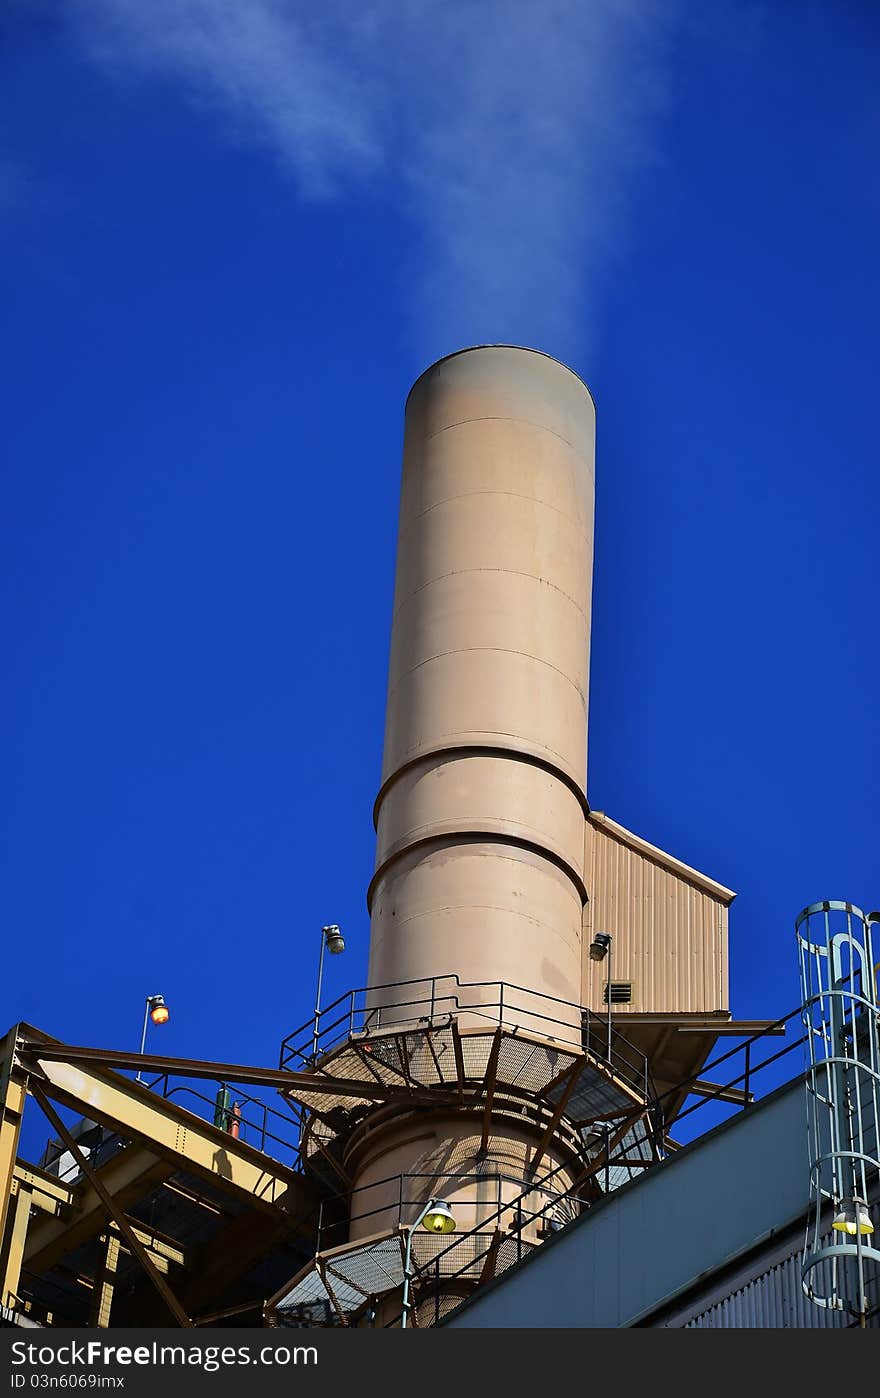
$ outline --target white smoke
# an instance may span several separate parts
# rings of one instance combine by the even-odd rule
[[[378,185],[408,224],[404,293],[413,305],[420,352],[430,357],[464,344],[489,341],[531,343],[563,355],[584,342],[583,330],[597,278],[625,231],[626,194],[634,173],[653,154],[652,125],[664,99],[666,62],[677,0],[320,0],[75,0],[69,10],[93,58],[117,74],[134,70],[183,82],[193,101],[216,105],[228,135],[269,146],[308,198],[352,197],[355,186]]]

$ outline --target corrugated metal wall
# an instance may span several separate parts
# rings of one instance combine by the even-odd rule
[[[728,1009],[728,906],[734,894],[651,847],[605,817],[594,815],[587,821],[585,841],[585,878],[590,900],[586,911],[585,944],[596,931],[606,931],[614,935],[612,979],[633,982],[632,1004],[616,1006],[615,1015],[635,1012],[704,1013]],[[607,963],[584,962],[584,1003],[599,1009],[608,972]]]
[[[852,1318],[840,1312],[821,1308],[810,1301],[803,1292],[801,1280],[801,1258],[800,1249],[686,1322],[683,1328],[845,1328],[853,1323]],[[878,1328],[880,1316],[869,1319],[869,1328]]]

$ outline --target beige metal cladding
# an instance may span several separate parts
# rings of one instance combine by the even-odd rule
[[[357,1174],[357,1187],[351,1194],[350,1242],[415,1220],[422,1204],[432,1197],[442,1197],[455,1216],[457,1233],[466,1232],[483,1224],[493,1229],[499,1221],[499,1210],[522,1195],[537,1137],[534,1130],[495,1116],[487,1151],[482,1150],[480,1127],[460,1117],[430,1117],[415,1127],[411,1119],[383,1130],[380,1149],[362,1163]],[[541,1179],[550,1174],[552,1179],[536,1209],[572,1188],[577,1167],[565,1163],[570,1157],[551,1147],[535,1177],[537,1195]],[[459,1271],[466,1258],[451,1254],[450,1270]],[[500,1226],[505,1229],[513,1220],[511,1215],[501,1215]]]
[[[585,913],[585,944],[597,930],[613,934],[612,980],[632,983],[632,1003],[615,1005],[615,1017],[643,1013],[710,1013],[728,1009],[728,908],[736,894],[653,846],[599,812],[592,812],[586,822],[585,862],[590,901]],[[595,1009],[602,1008],[609,963],[591,961],[584,955],[583,1003]]]
[[[435,364],[416,383],[407,403],[396,581],[382,786],[376,803],[377,863],[371,890],[371,985],[456,971],[463,980],[506,981],[571,1001],[579,1001],[589,642],[593,533],[594,409],[588,390],[569,369],[544,354],[514,347],[490,346],[463,351]]]

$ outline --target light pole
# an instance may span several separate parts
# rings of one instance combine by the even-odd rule
[[[612,998],[611,989],[612,945],[613,939],[610,933],[596,932],[589,948],[590,959],[596,962],[601,962],[608,958],[607,996],[607,1058],[610,1066],[612,1055]]]
[[[320,1009],[323,969],[323,963],[325,948],[333,955],[341,954],[345,949],[345,942],[338,925],[333,924],[322,927],[321,932],[321,943],[319,959],[312,1048],[312,1063],[317,1061],[318,1051]]]
[[[447,1234],[455,1230],[455,1219],[448,1205],[441,1199],[432,1199],[427,1202],[413,1223],[407,1230],[404,1257],[404,1276],[402,1298],[401,1328],[408,1328],[408,1318],[411,1304],[409,1299],[410,1283],[412,1275],[411,1262],[412,1238],[418,1227],[423,1224],[427,1231],[436,1234]]]
[[[158,1025],[166,1024],[170,1017],[170,1012],[163,995],[152,995],[146,997],[145,1010],[139,1052],[142,1056],[145,1050],[146,1036],[149,1020]],[[136,1081],[142,1081],[143,1077],[140,1069],[136,1076]]]

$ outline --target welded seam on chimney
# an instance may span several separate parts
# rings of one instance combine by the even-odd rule
[[[536,766],[558,779],[575,795],[586,816],[591,812],[584,789],[571,775],[538,753],[524,748],[514,748],[497,744],[453,743],[443,744],[420,751],[397,767],[386,779],[381,786],[374,802],[373,813],[374,828],[378,828],[379,810],[390,788],[405,774],[418,765],[438,756],[447,756],[451,758],[475,756],[502,757]],[[517,734],[509,734],[510,738],[519,738]]]

